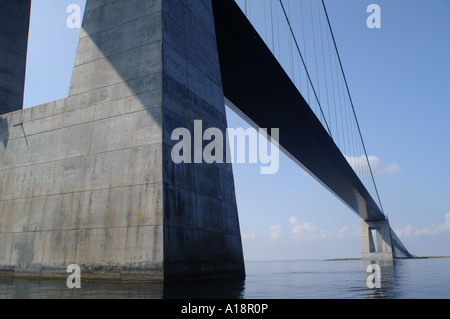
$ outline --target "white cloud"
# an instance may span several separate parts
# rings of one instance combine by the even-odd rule
[[[270,227],[270,231],[269,235],[272,240],[276,240],[280,238],[282,234],[282,231],[281,224],[277,224],[277,225]]]
[[[386,163],[376,156],[369,156],[369,162],[371,166],[372,170],[374,174],[383,175],[393,175],[402,171],[403,169],[396,163]],[[345,155],[345,157],[351,166],[357,173],[368,170],[367,161],[366,157],[364,155],[357,157],[353,156]]]
[[[298,218],[295,216],[291,216],[288,220],[291,225],[295,225],[298,224]]]
[[[400,238],[408,238],[412,236],[413,234],[412,227],[413,226],[409,225],[404,229],[395,229],[395,231],[396,235]]]
[[[335,239],[340,240],[349,237],[354,237],[354,233],[349,233],[349,227],[347,226],[342,227],[336,234],[329,232],[325,230],[319,230],[314,223],[306,222],[302,222],[295,216],[291,216],[288,220],[293,227],[291,231],[291,237],[295,240],[307,240],[305,241],[316,240]]]
[[[245,241],[254,240],[259,238],[258,234],[257,236],[254,232],[250,233],[245,233],[241,235],[243,241]]]
[[[396,229],[395,232],[399,238],[408,238],[413,236],[428,235],[435,235],[440,234],[449,230],[450,230],[450,213],[447,213],[444,218],[444,222],[440,224],[436,225],[434,225],[430,228],[413,229],[412,225],[408,225],[405,229]]]
[[[450,213],[448,213],[445,215],[445,219],[444,223],[439,225],[438,227],[443,231],[449,230],[450,228]]]
[[[431,230],[426,228],[416,230],[414,233],[416,235],[431,235],[440,234],[450,229],[450,213],[447,213],[444,218],[444,222],[440,224],[432,226]]]
[[[322,229],[318,229],[314,223],[300,221],[298,217],[292,215],[288,220],[288,222],[292,227],[288,235],[292,241],[302,241],[325,240],[341,240],[347,238],[356,238],[360,236],[360,230],[351,229],[347,226],[344,226],[335,233]],[[280,222],[276,225],[269,228],[269,238],[274,241],[275,241],[285,236]],[[248,234],[244,234],[243,238],[248,240],[259,238],[253,233]]]
[[[308,222],[303,223],[297,222],[294,226],[292,230],[292,234],[293,238],[299,239],[310,240],[314,239],[318,237],[317,230],[316,226],[312,223],[308,223]]]
[[[347,234],[349,227],[347,226],[345,226],[341,228],[338,232],[336,236],[337,239],[342,239],[346,237],[347,235]]]
[[[402,168],[396,163],[385,163],[377,157],[375,156],[369,156],[369,161],[373,171],[375,175],[376,174],[393,175],[402,171]]]

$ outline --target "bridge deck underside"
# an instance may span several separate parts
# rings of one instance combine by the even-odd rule
[[[291,158],[346,204],[365,221],[385,220],[385,217],[358,177],[301,94],[248,20],[233,0],[214,0],[213,4],[217,38],[224,93],[232,108],[240,114],[247,122],[256,128],[280,128],[279,144],[281,149]]]

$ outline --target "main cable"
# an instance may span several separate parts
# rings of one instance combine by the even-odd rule
[[[352,98],[350,92],[347,80],[345,74],[340,56],[337,45],[334,35],[329,17],[327,11],[324,0],[322,0],[322,3],[325,14],[332,38],[335,48],[338,60],[341,70],[346,88],[350,103],[356,123],[360,138],[367,162],[372,180],[380,206],[381,211],[385,214],[381,201],[377,185],[376,184],[372,168],[369,159],[360,127],[357,117]]]

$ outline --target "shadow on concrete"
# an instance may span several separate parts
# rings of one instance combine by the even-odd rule
[[[162,129],[163,211],[164,236],[171,238],[164,242],[164,274],[169,277],[174,273],[182,272],[186,269],[197,268],[200,275],[215,268],[231,268],[240,274],[244,274],[241,242],[238,224],[234,187],[231,164],[195,164],[177,165],[171,160],[170,151],[178,141],[171,141],[171,134],[174,129],[182,127],[194,133],[194,120],[202,118],[205,128],[211,127],[226,128],[225,104],[221,86],[216,44],[207,25],[214,29],[212,13],[205,3],[196,0],[188,4],[178,0],[167,1],[139,0],[113,1],[104,5],[88,0],[83,18],[82,47],[77,49],[77,60],[72,79],[71,96],[87,91],[115,85],[120,78],[126,84],[136,100],[140,102],[155,126],[159,125]],[[146,93],[159,90],[164,102],[150,99]],[[204,260],[206,256],[214,256],[214,261]],[[185,262],[194,266],[182,268]],[[162,14],[158,7],[162,2],[163,10]],[[209,262],[211,267],[200,267]],[[89,87],[90,83],[94,84],[94,88]],[[112,80],[107,75],[115,76]],[[200,20],[204,15],[205,21]]]
[[[9,131],[8,122],[7,118],[0,118],[0,132],[4,133],[0,136],[1,141],[6,149],[8,143],[9,137]]]

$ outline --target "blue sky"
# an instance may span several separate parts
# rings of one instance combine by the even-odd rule
[[[448,18],[450,3],[446,0],[327,0],[326,2],[354,103],[369,155],[376,157],[375,176],[385,211],[389,214],[391,225],[411,252],[418,255],[450,255],[450,156],[448,123],[450,118],[450,109],[447,95],[450,88],[450,22]],[[360,253],[360,220],[354,213],[286,157],[281,155],[279,172],[274,175],[260,175],[259,165],[234,164],[236,190],[245,258],[249,260],[358,257]],[[85,0],[33,0],[24,107],[30,107],[65,97],[68,93],[78,37],[80,30],[66,28],[66,9],[69,4],[78,4],[84,9]],[[381,7],[382,29],[370,29],[366,27],[367,5],[377,3]],[[249,127],[231,111],[227,109],[228,127]],[[249,7],[254,15],[262,14],[261,9],[254,0]]]

